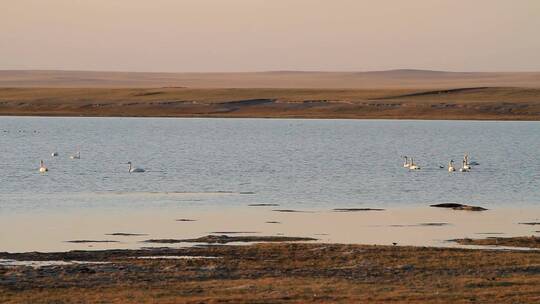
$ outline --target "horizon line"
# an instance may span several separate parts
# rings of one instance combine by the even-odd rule
[[[100,70],[64,69],[34,69],[0,69],[0,72],[80,72],[103,73],[118,73],[163,74],[243,74],[266,73],[368,73],[403,72],[421,72],[444,73],[458,73],[463,74],[470,73],[540,73],[540,70],[536,71],[464,71],[444,70],[426,69],[404,68],[393,69],[371,70],[264,70],[242,71],[181,71],[177,72],[140,71],[112,70]]]

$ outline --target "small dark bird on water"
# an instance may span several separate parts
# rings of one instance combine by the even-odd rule
[[[395,246],[398,244],[395,242],[391,243]]]

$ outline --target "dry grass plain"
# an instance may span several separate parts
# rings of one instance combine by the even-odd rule
[[[117,72],[51,71],[0,71],[0,115],[88,116],[209,117],[315,118],[417,119],[535,120],[540,120],[540,73],[468,73],[410,70],[394,70],[374,72],[295,72],[219,73],[139,73]]]
[[[423,89],[427,90],[472,87],[540,87],[540,72],[452,72],[408,69],[396,70],[356,72],[317,72],[295,71],[254,72],[234,73],[162,73],[75,71],[33,70],[22,71],[6,70],[0,71],[0,87],[45,87],[68,88],[151,88],[174,87],[205,88],[267,88],[290,89],[300,88],[315,89],[325,88],[330,89]]]
[[[445,89],[431,90],[407,89],[254,89],[247,88],[229,89],[156,88],[0,88],[0,115],[80,116],[197,117],[249,117],[272,118],[355,118],[378,119],[447,119],[496,120],[540,120],[540,88],[490,87]]]
[[[503,251],[407,247],[323,244],[259,244],[246,246],[217,246],[176,249],[90,251],[44,254],[34,253],[12,254],[0,253],[0,258],[10,258],[22,260],[74,260],[111,262],[107,264],[96,264],[42,267],[36,269],[22,266],[12,267],[0,267],[0,302],[5,303],[326,303],[330,302],[351,303],[540,303],[540,254],[536,251]],[[134,259],[135,256],[184,255],[218,257],[213,259]]]

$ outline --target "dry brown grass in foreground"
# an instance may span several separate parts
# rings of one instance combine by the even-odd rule
[[[163,249],[132,251],[84,251],[50,254],[27,253],[23,254],[0,254],[0,258],[35,260],[52,259],[99,261],[109,261],[111,264],[58,266],[35,269],[24,267],[0,268],[0,303],[249,303],[315,302],[374,303],[381,302],[410,303],[540,303],[540,252],[500,251],[326,244],[261,244],[247,246],[223,246],[182,249]],[[132,258],[149,255],[197,255],[219,257],[214,259],[170,260],[163,259],[153,260]]]

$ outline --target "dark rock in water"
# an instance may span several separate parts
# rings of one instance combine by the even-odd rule
[[[259,204],[250,204],[247,206],[253,207],[257,207],[272,206],[279,206],[279,204],[262,203],[261,203]]]
[[[464,205],[464,206],[453,208],[455,210],[475,211],[484,211],[488,210],[488,209],[478,206],[470,206]]]
[[[70,240],[65,242],[72,243],[116,243],[119,241],[111,240]]]
[[[448,223],[423,223],[419,224],[419,226],[446,226],[450,224]]]
[[[276,210],[271,210],[276,212],[293,213],[298,212],[300,213],[305,212],[303,213],[308,212],[312,212],[310,211],[303,211],[299,210],[285,209],[274,209]]]
[[[151,239],[143,241],[145,243],[154,243],[171,244],[184,242],[184,240],[178,239]]]
[[[386,209],[368,208],[336,208],[332,210],[336,212],[351,212],[368,211],[383,211]]]
[[[245,231],[219,231],[217,232],[210,232],[213,234],[256,234],[261,232]]]
[[[430,226],[444,226],[451,225],[448,223],[421,223],[419,224],[405,224],[388,225],[388,227],[413,227]]]
[[[150,239],[143,242],[150,243],[170,243],[168,244],[185,242],[190,243],[216,243],[223,244],[233,242],[279,242],[302,241],[313,241],[318,239],[306,237],[297,237],[275,236],[238,236],[216,235],[209,235],[203,237],[191,239]]]
[[[486,211],[487,209],[483,207],[477,206],[470,206],[464,205],[460,207],[453,208],[451,209],[457,210],[474,211]]]
[[[442,204],[438,204],[430,205],[430,207],[446,208],[450,208],[454,210],[477,211],[484,211],[489,209],[477,206],[471,206],[462,204],[454,203],[440,203]]]
[[[525,222],[521,223],[518,223],[524,225],[529,225],[533,226],[536,225],[540,225],[540,222]]]
[[[128,233],[122,233],[116,232],[118,233],[113,233],[107,234],[105,235],[116,236],[145,236],[149,234]]]
[[[185,222],[192,222],[197,220],[192,219],[180,218],[182,219],[177,219],[174,221]]]
[[[448,208],[454,208],[463,206],[462,204],[454,203],[442,203],[440,204],[434,204],[429,206],[433,207]]]

